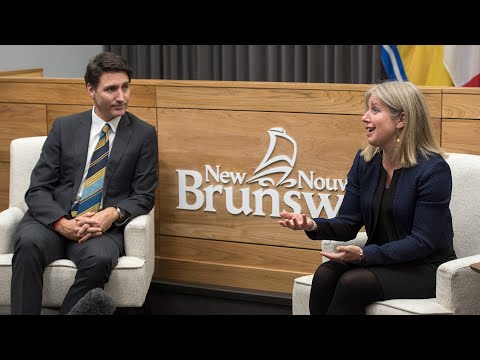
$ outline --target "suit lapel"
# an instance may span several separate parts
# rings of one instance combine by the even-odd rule
[[[131,126],[131,121],[126,113],[121,119],[117,128],[117,132],[115,136],[112,148],[110,152],[107,166],[105,179],[104,186],[104,194],[106,194],[112,176],[116,169],[122,157],[130,139],[132,132]]]
[[[74,193],[73,198],[75,198],[79,188],[83,175],[87,159],[89,140],[92,121],[91,111],[87,111],[83,117],[79,120],[80,126],[75,130],[74,143],[74,166],[75,170],[74,177]]]

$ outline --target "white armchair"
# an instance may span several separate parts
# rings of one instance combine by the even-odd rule
[[[453,187],[450,207],[452,216],[454,235],[454,248],[458,258],[440,265],[437,271],[436,298],[427,299],[394,299],[375,302],[366,307],[366,315],[435,314],[480,314],[480,273],[471,269],[469,265],[480,262],[480,156],[474,155],[450,153],[447,160],[451,169],[453,181]],[[294,280],[292,299],[292,310],[294,315],[309,315],[309,298],[313,275],[305,275]],[[347,244],[325,239],[322,243],[322,249],[326,251],[333,251],[339,244]],[[367,240],[365,232],[360,232],[356,238],[346,243],[362,246]],[[322,261],[328,261],[325,257]]]
[[[154,271],[154,209],[148,214],[137,217],[127,224],[124,233],[125,250],[126,256],[120,257],[117,265],[112,272],[110,279],[104,289],[113,299],[117,307],[140,307],[144,304]],[[36,137],[20,138],[12,141],[10,147],[10,171],[9,208],[0,213],[0,305],[10,305],[10,298],[14,239],[16,228],[27,209],[24,199],[25,193],[29,185],[31,172],[39,158],[42,146],[46,138],[44,135]],[[46,268],[44,274],[44,284],[42,306],[47,307],[60,307],[69,288],[73,282],[76,271],[76,267],[73,262],[67,259],[60,259],[49,264]]]

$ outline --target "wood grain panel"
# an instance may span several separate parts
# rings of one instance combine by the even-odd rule
[[[156,236],[156,256],[161,258],[185,260],[196,262],[202,262],[219,264],[251,267],[278,270],[301,272],[313,272],[320,265],[322,258],[318,250],[310,250],[269,246],[210,240],[163,236]],[[318,241],[319,249],[321,245]]]
[[[9,195],[9,163],[1,162],[0,163],[0,211],[2,211],[8,208],[9,200],[8,201]]]
[[[170,259],[163,259],[157,257],[155,263],[155,270],[153,279],[157,281],[182,282],[195,283],[201,285],[224,286],[262,291],[274,292],[291,295],[293,286],[294,279],[300,276],[307,275],[307,273],[285,271],[220,264],[205,263]]]
[[[356,84],[334,83],[315,83],[293,82],[269,82],[247,81],[229,81],[191,80],[166,80],[144,79],[134,79],[132,83],[143,85],[151,85],[159,87],[186,87],[209,88],[240,88],[249,89],[253,88],[270,89],[287,89],[291,91],[304,90],[302,89],[313,90],[340,91],[350,90],[364,92],[374,85],[370,84]],[[470,93],[472,88],[458,88],[435,86],[420,86],[421,91],[425,94],[441,94],[444,92],[455,92]],[[479,93],[477,88],[473,93]]]
[[[345,90],[364,91],[373,86],[369,84],[353,84],[331,83],[314,83],[292,82],[269,82],[247,81],[231,81],[191,80],[166,80],[144,79],[136,79],[135,82],[141,85],[153,85],[159,87],[186,87],[209,88],[244,88],[285,89],[294,90],[305,89],[343,91]],[[424,87],[429,91],[441,92],[436,87]]]
[[[47,131],[46,113],[46,109],[45,105],[19,104],[14,104],[0,103],[0,162],[10,162],[10,143],[13,139],[22,137],[46,135]]]
[[[40,104],[67,104],[86,105],[91,104],[92,100],[88,95],[84,84],[80,83],[65,83],[33,82],[15,82],[5,83],[0,80],[0,98],[2,101],[16,103],[25,103],[27,98],[29,103]]]
[[[250,187],[250,207],[257,211],[252,193],[262,188],[256,183],[249,185],[245,184],[262,160],[269,146],[268,129],[281,126],[297,142],[298,152],[291,177],[299,181],[299,170],[313,179],[324,178],[345,180],[357,150],[365,144],[365,130],[359,116],[352,116],[223,111],[193,110],[158,110],[157,116],[159,125],[160,199],[160,219],[169,219],[159,223],[160,234],[198,238],[223,240],[307,248],[318,248],[301,232],[295,232],[278,226],[278,217],[272,217],[272,202],[269,195],[264,197],[263,206],[265,216],[243,215],[233,215],[226,211],[226,194],[214,194],[213,203],[216,212],[206,211],[204,206],[195,211],[179,209],[178,170],[193,170],[201,174],[204,182],[201,188],[211,185],[221,185],[225,188],[231,187],[234,195],[234,206],[241,208],[241,197],[240,188]],[[330,196],[330,207],[334,209],[338,200],[337,195],[344,195],[340,188],[331,192],[308,188],[302,179],[301,188],[271,187],[279,193],[281,200],[287,191],[296,190],[311,194],[315,207],[320,205],[319,192]],[[207,165],[214,169],[219,165],[219,172],[238,173],[244,176],[244,184],[218,183],[210,176],[207,180]],[[309,213],[303,194],[302,200],[294,198],[305,212]],[[279,152],[292,153],[291,148],[278,147]],[[279,211],[292,209],[283,203]],[[192,195],[187,201],[192,204],[196,201]],[[321,216],[326,216],[326,211],[322,210]]]
[[[69,115],[82,112],[87,110],[92,109],[92,105],[47,105],[47,115],[48,133],[51,129],[52,125],[54,121],[57,117]]]
[[[432,90],[422,90],[424,96],[428,107],[429,111],[431,117],[440,118],[441,118],[442,114],[442,97],[441,93],[435,91],[434,93]]]
[[[353,90],[346,90],[304,89],[297,87],[294,92],[290,89],[262,88],[216,87],[212,88],[204,87],[157,87],[157,107],[187,109],[185,108],[198,109],[249,110],[283,112],[320,113],[363,115],[365,108],[363,103],[364,91],[370,87],[363,87],[357,91]],[[441,94],[439,90],[423,89],[424,94],[432,117],[441,117]]]
[[[144,121],[152,125],[156,128],[158,129],[157,126],[156,108],[152,108],[136,107],[129,106],[128,111],[132,113]]]
[[[443,95],[442,110],[442,115],[444,119],[480,119],[480,92],[477,88],[476,93],[446,93]]]
[[[153,86],[147,86],[137,85],[133,79],[131,85],[131,97],[129,102],[129,106],[134,107],[156,107],[156,88]]]
[[[47,105],[47,113],[48,131],[50,131],[53,122],[57,117],[69,115],[93,109],[91,105]],[[156,108],[150,108],[132,107],[128,106],[128,111],[134,114],[146,122],[156,127],[157,127],[156,120]]]
[[[437,142],[441,145],[441,127],[442,123],[440,118],[432,118],[432,122],[434,134],[434,136]]]
[[[2,102],[22,103],[26,102],[25,99],[30,103],[69,105],[93,105],[92,100],[88,95],[84,82],[65,79],[56,82],[48,81],[40,82],[36,81],[22,82],[21,78],[9,81],[5,78],[0,78],[0,98]],[[155,87],[149,86],[135,85],[132,81],[131,91],[130,106],[151,107],[155,107],[156,103]]]
[[[300,89],[296,91],[281,89],[208,88],[188,87],[173,88],[169,87],[157,87],[157,107],[187,109],[211,109],[267,111],[282,112],[321,113],[350,114],[363,114],[365,110],[363,104],[364,91],[346,91],[304,90]]]
[[[480,155],[480,121],[476,120],[444,120],[442,124],[442,144],[446,151],[451,152],[463,153]]]
[[[0,76],[5,77],[5,76],[26,77],[43,77],[43,68],[33,68],[29,69],[14,70],[6,71],[0,71]]]

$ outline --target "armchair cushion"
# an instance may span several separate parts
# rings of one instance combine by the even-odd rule
[[[429,299],[397,299],[375,302],[366,307],[366,315],[402,315],[425,314],[452,314],[452,312],[445,308],[437,302],[435,298]],[[292,305],[292,311],[293,315],[309,315],[309,299],[313,275],[305,275],[294,280],[293,298]]]
[[[366,307],[366,314],[369,315],[448,315],[453,313],[439,304],[434,297],[429,299],[394,299],[377,302],[372,303]]]

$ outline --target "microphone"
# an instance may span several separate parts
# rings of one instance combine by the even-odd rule
[[[85,294],[72,308],[66,315],[112,315],[116,308],[115,304],[113,300],[103,289],[99,288],[94,288]]]

